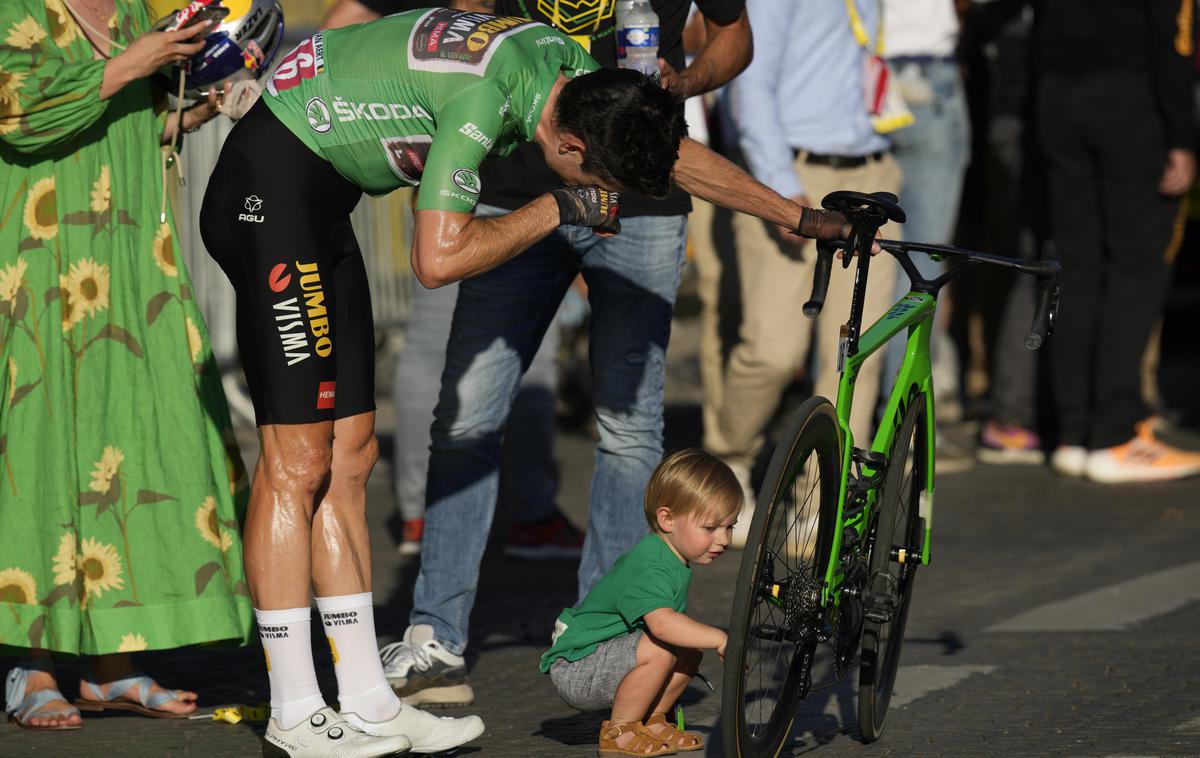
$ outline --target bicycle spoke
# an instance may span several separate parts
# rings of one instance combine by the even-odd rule
[[[800,654],[800,647],[788,637],[795,631],[788,628],[785,610],[762,595],[752,609],[750,641],[743,677],[743,709],[749,733],[756,736],[769,725],[774,716],[795,657]],[[816,538],[820,500],[820,462],[818,456],[809,454],[787,487],[779,492],[765,529],[763,562],[769,563],[771,581],[778,585],[814,571],[808,564],[816,550],[811,545]]]

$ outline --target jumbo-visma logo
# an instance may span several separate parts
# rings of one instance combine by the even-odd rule
[[[307,102],[306,107],[306,113],[309,125],[315,132],[323,134],[329,132],[332,127],[332,121],[329,109],[325,103],[320,98],[314,97]]]

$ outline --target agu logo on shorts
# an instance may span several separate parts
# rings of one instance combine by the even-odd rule
[[[246,197],[244,203],[244,208],[247,212],[238,214],[238,220],[255,223],[263,223],[265,219],[265,215],[255,215],[255,212],[259,210],[263,204],[263,200],[256,195],[251,195]]]
[[[336,381],[320,382],[318,389],[316,409],[331,409],[335,408],[336,394]]]

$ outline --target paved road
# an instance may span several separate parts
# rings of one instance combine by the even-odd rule
[[[883,740],[867,748],[856,740],[854,688],[848,683],[812,694],[799,710],[792,739],[781,755],[959,756],[1200,756],[1200,549],[1200,482],[1129,488],[1104,487],[1055,477],[1045,469],[978,466],[969,471],[938,480],[934,563],[920,573],[892,711]],[[574,566],[566,562],[535,564],[503,559],[496,539],[486,558],[469,659],[478,703],[460,712],[480,713],[488,725],[486,736],[459,754],[511,758],[592,756],[601,714],[579,714],[558,700],[549,681],[535,673],[553,618],[573,598]],[[79,733],[37,734],[0,725],[0,756],[254,756],[260,748],[255,726],[91,716]],[[143,667],[170,685],[195,687],[205,706],[267,699],[260,651],[192,651],[146,655]],[[405,626],[415,565],[395,557],[388,529],[391,512],[387,465],[381,465],[370,487],[378,629],[385,642],[400,636]],[[739,554],[733,553],[695,572],[690,609],[704,622],[726,626]],[[668,436],[674,447],[697,443],[693,357],[676,351],[672,365]],[[582,520],[592,455],[589,439],[563,435],[557,445],[564,470],[563,505],[573,519]],[[694,685],[686,696],[688,722],[713,737],[709,755],[718,757],[721,668],[711,659],[702,668],[719,694]],[[331,700],[336,691],[327,659],[320,661],[322,683]]]

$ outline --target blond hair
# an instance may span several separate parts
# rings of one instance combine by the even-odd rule
[[[659,531],[656,514],[659,507],[667,507],[675,517],[682,517],[693,512],[722,519],[739,512],[743,503],[743,491],[733,472],[724,462],[700,449],[692,448],[673,453],[661,462],[652,475],[645,494],[644,503],[645,516],[652,530]]]

